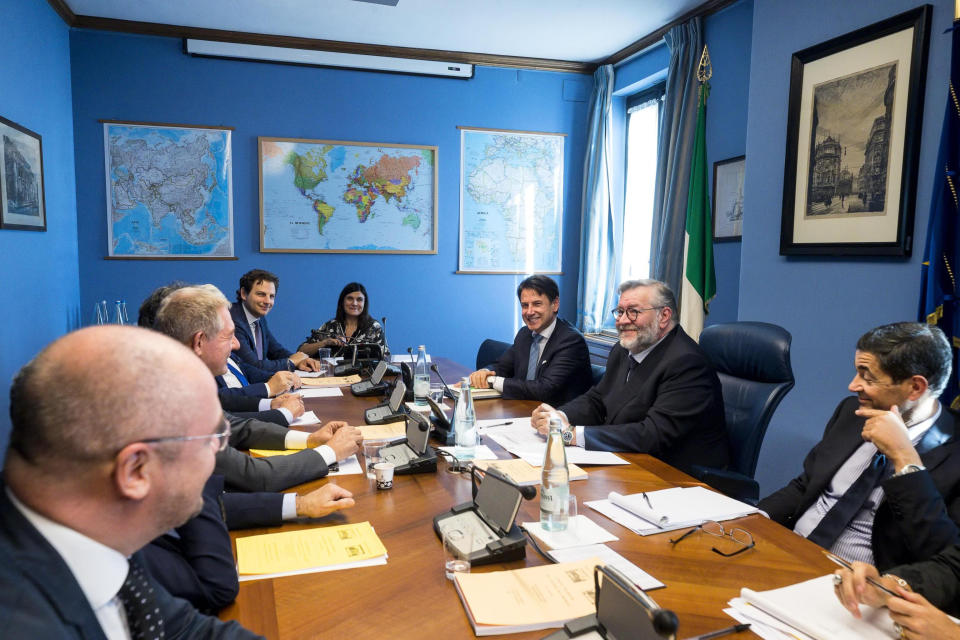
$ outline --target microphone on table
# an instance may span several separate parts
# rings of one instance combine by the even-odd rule
[[[449,398],[454,399],[457,397],[452,391],[443,378],[436,363],[431,363],[430,368],[434,373],[436,373],[444,387],[444,395]]]
[[[381,318],[381,325],[383,333],[383,348],[381,351],[381,359],[383,359],[384,352],[389,352],[389,348],[388,343],[386,337],[386,332],[385,330],[387,318],[386,316]]]
[[[488,467],[486,471],[481,470],[473,464],[470,464],[470,469],[473,499],[475,500],[480,482],[478,471],[485,476],[491,474],[508,484],[516,488],[524,499],[531,500],[535,498],[537,494],[536,486],[530,485],[524,486],[517,483],[506,475]]]

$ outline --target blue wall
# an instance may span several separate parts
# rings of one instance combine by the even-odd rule
[[[75,124],[81,300],[85,311],[98,299],[126,298],[134,307],[155,287],[172,279],[213,282],[232,298],[241,272],[258,266],[278,273],[282,282],[270,325],[283,343],[293,348],[314,328],[333,315],[337,296],[344,283],[357,279],[368,286],[374,316],[388,315],[387,337],[394,352],[424,342],[429,350],[472,364],[478,344],[486,337],[511,339],[519,320],[514,289],[522,276],[456,275],[459,219],[459,125],[567,133],[563,240],[562,315],[574,320],[578,268],[581,189],[587,103],[592,82],[589,76],[480,67],[470,81],[186,57],[177,39],[74,30],[71,36]],[[430,256],[395,256],[259,253],[257,136],[367,141],[439,145],[439,254]],[[107,261],[101,119],[233,126],[233,174],[236,262]],[[579,94],[579,101],[564,100],[564,82],[567,95]]]
[[[873,2],[839,3],[832,0],[811,0],[802,3],[756,2],[753,20],[746,155],[745,209],[748,219],[744,226],[739,313],[741,319],[770,321],[786,327],[793,335],[793,364],[798,383],[775,415],[761,453],[757,476],[765,493],[777,488],[801,470],[802,455],[820,438],[824,426],[854,373],[852,362],[856,339],[866,330],[882,323],[915,319],[919,289],[919,276],[949,70],[950,36],[943,33],[952,21],[953,1],[934,1],[916,206],[914,254],[909,260],[891,259],[786,258],[779,255],[779,245],[790,62],[792,53],[915,7],[920,3],[908,0],[877,0]]]
[[[9,303],[0,332],[0,379],[4,380],[0,396],[0,457],[5,450],[9,425],[7,384],[19,368],[46,344],[77,325],[79,311],[75,191],[69,47],[69,30],[47,3],[34,0],[4,0],[0,23],[0,115],[39,134],[42,138],[47,232],[0,230],[0,260],[4,273],[4,297]]]
[[[703,22],[704,38],[709,50],[714,69],[708,106],[707,129],[707,148],[711,185],[713,162],[744,154],[746,142],[747,104],[750,68],[749,63],[753,8],[753,0],[744,0],[707,17]],[[625,134],[623,122],[626,97],[647,88],[664,79],[670,58],[669,49],[662,43],[616,67],[614,110],[621,110],[614,119],[614,129],[620,145]],[[711,304],[707,324],[735,321],[738,317],[741,242],[714,243],[715,267],[717,274],[717,295]],[[622,183],[623,175],[616,173],[617,185]]]

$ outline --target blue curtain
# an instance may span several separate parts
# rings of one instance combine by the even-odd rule
[[[585,161],[582,205],[580,270],[578,290],[578,326],[585,333],[601,331],[605,315],[611,307],[608,297],[613,295],[616,287],[622,246],[622,213],[614,212],[611,201],[611,105],[614,83],[614,71],[612,65],[602,65],[595,72]]]
[[[700,16],[673,28],[664,37],[671,54],[668,69],[660,129],[657,172],[655,188],[651,245],[651,273],[653,277],[666,283],[679,295],[683,277],[683,254],[687,204],[698,103],[698,85],[696,74],[703,46]]]

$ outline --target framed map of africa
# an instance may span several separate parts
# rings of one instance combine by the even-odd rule
[[[234,259],[233,229],[231,128],[109,121],[103,120],[108,234],[108,258],[141,259]]]
[[[259,137],[261,252],[407,253],[437,254],[437,147],[411,145]]]

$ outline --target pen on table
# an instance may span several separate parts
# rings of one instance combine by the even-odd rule
[[[505,421],[507,422],[503,422],[490,425],[483,425],[483,428],[490,428],[495,427],[512,425],[514,421]]]
[[[739,624],[726,628],[700,635],[688,638],[685,640],[705,640],[718,637],[729,634],[736,633],[747,630],[752,626],[748,623]]]
[[[853,569],[852,565],[845,560],[829,552],[824,551],[824,555],[830,560],[836,564],[842,567],[852,571]],[[877,580],[869,576],[866,576],[866,581],[878,589],[894,597],[901,597],[896,593],[888,588]]]
[[[642,492],[641,494],[646,503],[648,507],[648,508],[653,509],[652,504],[646,492]]]

